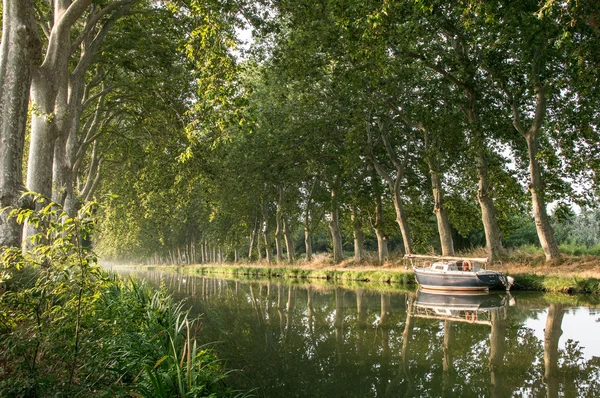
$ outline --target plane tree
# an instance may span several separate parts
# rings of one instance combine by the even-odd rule
[[[8,218],[8,213],[2,209],[9,206],[14,207],[20,206],[19,199],[23,190],[22,168],[23,152],[28,114],[29,94],[32,75],[41,50],[41,42],[35,25],[33,0],[22,1],[16,0],[2,2],[2,40],[0,48],[0,247],[19,247],[21,240],[21,228],[15,221]]]

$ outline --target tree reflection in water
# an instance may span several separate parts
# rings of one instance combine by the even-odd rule
[[[562,396],[600,396],[600,361],[598,357],[584,359],[584,348],[574,341],[561,341],[563,320],[570,307],[544,295],[517,296],[517,305],[479,314],[476,322],[444,318],[432,319],[418,317],[414,312],[415,292],[389,290],[384,292],[365,289],[349,289],[329,284],[313,285],[283,281],[239,281],[151,273],[144,276],[158,284],[162,281],[178,298],[186,298],[194,313],[203,314],[200,340],[221,342],[215,346],[219,356],[227,361],[228,368],[241,370],[232,374],[229,381],[237,388],[247,390],[258,387],[260,397],[392,397],[487,396],[494,397],[517,396],[553,397]],[[546,319],[543,341],[536,337],[536,331],[526,326],[528,318]]]

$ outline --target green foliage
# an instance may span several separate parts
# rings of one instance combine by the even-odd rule
[[[199,346],[196,340],[196,320],[190,320],[182,304],[174,302],[163,289],[156,291],[146,284],[108,274],[97,264],[95,255],[86,244],[95,223],[96,203],[91,203],[83,207],[74,218],[69,218],[61,207],[36,194],[29,194],[40,206],[38,211],[18,209],[11,211],[11,217],[37,226],[40,232],[31,238],[33,249],[25,252],[10,248],[4,249],[1,255],[2,272],[0,284],[6,291],[0,295],[0,360],[0,396],[104,396],[125,395],[154,397],[213,396],[234,396],[223,382],[225,374],[220,363],[206,346]]]
[[[430,173],[439,173],[443,190],[442,201],[450,222],[456,251],[485,246],[478,194],[490,195],[505,248],[538,245],[537,231],[531,221],[527,143],[514,128],[515,108],[525,130],[532,126],[538,84],[544,89],[546,104],[535,142],[542,182],[538,190],[546,200],[592,204],[598,177],[597,78],[597,31],[583,15],[598,15],[597,7],[571,2],[529,2],[500,5],[494,2],[444,4],[436,0],[379,3],[332,1],[225,2],[195,1],[170,1],[151,18],[141,17],[139,26],[121,26],[135,41],[120,41],[114,52],[107,53],[127,78],[127,95],[135,88],[135,101],[118,101],[115,94],[110,103],[124,103],[128,135],[111,143],[102,190],[120,195],[105,207],[97,247],[101,255],[159,263],[200,262],[200,245],[246,254],[261,230],[273,239],[277,216],[288,221],[301,249],[302,222],[307,218],[315,252],[328,251],[331,239],[322,217],[334,205],[340,209],[341,228],[348,238],[354,229],[349,210],[354,210],[362,222],[369,250],[376,246],[370,222],[377,198],[383,200],[383,226],[393,251],[401,247],[400,231],[393,221],[392,189],[374,180],[373,159],[394,177],[399,163],[406,159],[399,185],[416,252],[439,251]],[[562,221],[554,223],[557,239],[569,252],[580,253],[582,244],[591,249],[600,235],[591,225],[581,229]],[[240,48],[236,30],[253,27],[250,51]],[[489,181],[480,193],[478,165],[485,159]],[[571,186],[573,181],[586,185],[579,194]],[[134,54],[133,60],[119,56],[122,51]]]
[[[8,291],[2,295],[1,300],[5,322],[3,326],[7,355],[17,360],[11,363],[11,369],[24,377],[24,391],[44,391],[54,385],[61,389],[72,390],[80,362],[80,353],[82,346],[82,328],[86,323],[105,282],[97,265],[94,253],[83,245],[89,237],[94,224],[95,203],[90,203],[80,209],[76,218],[70,218],[61,207],[37,194],[27,193],[41,210],[15,209],[9,213],[19,222],[35,225],[39,232],[29,239],[34,249],[23,252],[17,248],[4,249],[0,258],[2,269],[0,283],[7,283],[16,272],[20,279],[15,285],[18,289]],[[35,276],[24,281],[22,269],[27,269],[26,275]],[[6,383],[4,388],[15,388],[19,384]]]

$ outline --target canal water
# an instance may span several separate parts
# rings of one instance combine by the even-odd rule
[[[350,288],[327,283],[281,280],[234,280],[155,273],[139,274],[156,284],[162,283],[179,299],[185,299],[193,314],[202,316],[198,340],[216,342],[212,346],[229,369],[234,369],[227,381],[238,390],[252,390],[261,397],[600,397],[600,306],[594,297],[515,292],[512,296],[497,291],[488,295],[468,296],[430,294],[390,287],[377,291],[366,284]]]

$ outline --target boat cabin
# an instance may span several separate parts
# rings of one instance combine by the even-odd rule
[[[460,260],[456,261],[444,261],[434,262],[431,266],[431,270],[436,271],[443,271],[441,272],[450,271],[471,271],[476,272],[480,270],[481,268],[479,264],[471,262],[470,260]]]

